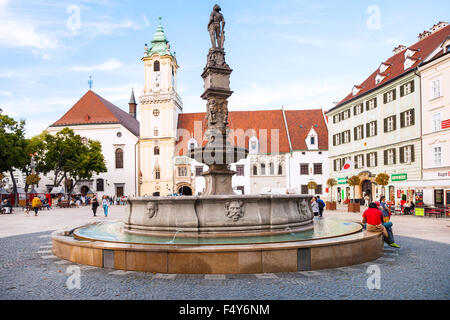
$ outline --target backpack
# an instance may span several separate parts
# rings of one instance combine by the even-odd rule
[[[324,204],[323,200],[320,199],[316,202],[318,202],[319,209],[323,209],[325,206],[325,202]]]

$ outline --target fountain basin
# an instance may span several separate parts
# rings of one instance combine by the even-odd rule
[[[381,234],[362,231],[360,225],[356,223],[314,218],[314,230],[256,237],[228,238],[201,238],[197,240],[187,237],[176,237],[174,243],[169,243],[172,238],[168,237],[155,238],[147,236],[120,233],[120,222],[106,226],[106,236],[99,231],[96,237],[76,238],[87,233],[81,232],[97,227],[96,225],[79,227],[72,232],[57,231],[52,234],[53,252],[58,257],[77,263],[100,267],[134,271],[167,273],[206,274],[226,274],[306,271],[340,267],[367,262],[381,257],[383,253],[383,240]]]

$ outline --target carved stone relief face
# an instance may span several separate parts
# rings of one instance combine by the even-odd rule
[[[225,204],[225,207],[227,211],[225,216],[234,221],[237,221],[244,216],[243,202],[236,200],[232,200],[234,201],[230,201]]]
[[[150,219],[157,215],[158,209],[158,204],[154,202],[148,202],[146,206],[147,210],[147,217]]]
[[[298,209],[299,213],[302,218],[302,219],[306,220],[310,218],[310,210],[307,202],[303,199],[304,200],[299,200],[297,204],[298,205]]]

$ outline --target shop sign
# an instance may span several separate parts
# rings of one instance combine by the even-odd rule
[[[450,177],[450,171],[448,172],[439,172],[436,174],[440,177]]]
[[[391,180],[394,181],[403,181],[407,180],[407,174],[405,173],[403,174],[394,174],[391,176]]]
[[[424,216],[424,208],[415,208],[415,215],[418,216]]]
[[[347,184],[347,182],[348,178],[346,177],[344,178],[338,178],[337,180],[338,184]]]

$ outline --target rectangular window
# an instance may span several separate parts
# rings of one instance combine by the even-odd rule
[[[187,168],[185,167],[179,167],[178,170],[178,176],[182,177],[186,177],[187,175]]]
[[[354,115],[358,115],[362,113],[363,111],[363,103],[361,103],[355,106],[354,107]]]
[[[333,123],[337,123],[340,122],[341,119],[340,118],[341,114],[340,113],[333,116]]]
[[[354,128],[354,140],[360,140],[364,138],[364,136],[363,125],[361,125]]]
[[[308,194],[308,186],[306,185],[301,185],[301,194],[306,195]]]
[[[437,98],[441,96],[440,83],[440,79],[437,79],[432,81],[431,95],[432,99]]]
[[[236,175],[239,176],[244,176],[244,165],[236,165]]]
[[[375,98],[372,99],[367,101],[366,104],[366,109],[367,111],[373,109],[377,107],[377,99]]]
[[[376,121],[373,121],[366,124],[366,137],[372,137],[377,135],[377,125]]]
[[[300,175],[309,175],[309,165],[307,164],[302,163],[304,164],[300,164]]]
[[[333,142],[335,146],[337,146],[341,144],[340,134],[335,134],[333,137]]]
[[[337,172],[341,171],[342,166],[341,165],[341,160],[339,159],[335,159],[334,162],[334,171]]]
[[[341,113],[341,120],[345,120],[349,118],[350,118],[351,112],[350,114],[350,109],[348,109],[346,110]]]
[[[385,104],[393,101],[396,99],[396,89],[392,89],[394,90],[389,91],[385,93],[384,93],[383,97],[384,101]]]
[[[396,163],[396,150],[394,149],[389,149],[384,151],[384,164],[387,165],[392,165]]]
[[[440,131],[442,129],[441,118],[441,113],[437,113],[432,116],[432,128],[433,132]]]
[[[265,164],[261,164],[261,175],[265,175],[266,173],[266,168]]]
[[[411,93],[414,92],[414,80],[411,81],[401,86],[400,87],[400,96],[402,97]]]
[[[343,143],[350,143],[351,141],[351,137],[350,130],[348,130],[344,132],[344,139]]]
[[[195,170],[196,174],[196,176],[201,176],[203,172],[203,166],[196,166]]]
[[[377,165],[377,153],[375,152],[373,152],[368,154],[367,166],[370,167],[376,167]]]
[[[315,163],[313,169],[314,167],[314,175],[321,175],[322,173],[322,163]]]
[[[396,130],[396,117],[395,115],[384,119],[384,132],[390,132]]]
[[[360,169],[364,167],[364,155],[359,155],[355,156],[355,169]]]
[[[318,195],[322,194],[322,185],[317,185],[316,189],[315,190],[315,194]]]
[[[400,115],[401,128],[408,127],[414,125],[415,123],[414,109],[409,109],[409,110],[402,112]]]
[[[437,166],[441,166],[442,164],[442,149],[439,145],[439,147],[434,147],[433,150],[433,155],[434,165]]]

